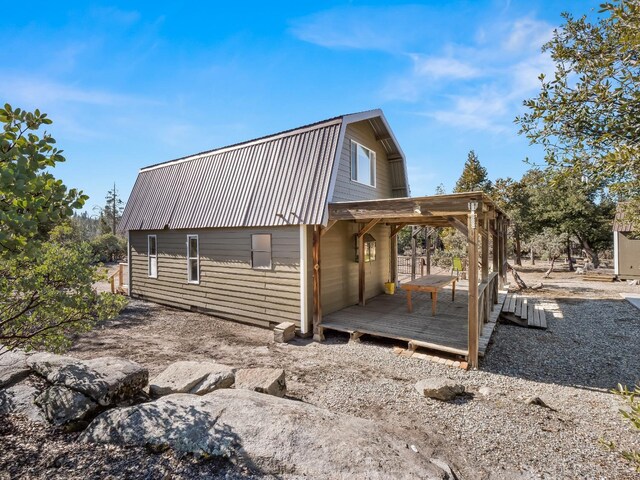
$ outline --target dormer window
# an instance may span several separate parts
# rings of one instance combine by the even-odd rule
[[[376,153],[364,146],[352,140],[351,143],[351,179],[353,181],[374,187],[376,186]]]

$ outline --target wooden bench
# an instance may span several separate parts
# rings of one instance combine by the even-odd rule
[[[407,292],[407,296],[408,312],[412,312],[412,291],[427,292],[431,294],[432,302],[432,314],[434,317],[436,313],[438,289],[439,290],[452,283],[452,302],[455,298],[455,284],[458,279],[457,276],[437,275],[429,275],[400,285],[400,288]]]

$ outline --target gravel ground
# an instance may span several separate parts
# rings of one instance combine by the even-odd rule
[[[153,376],[174,360],[211,359],[234,366],[279,366],[286,369],[289,396],[335,411],[386,422],[441,441],[460,467],[463,478],[539,478],[640,479],[618,454],[603,447],[600,440],[615,441],[623,449],[640,449],[640,436],[617,412],[623,404],[609,390],[619,382],[631,385],[640,380],[640,311],[619,297],[620,292],[639,292],[640,287],[617,283],[586,283],[573,273],[554,273],[541,290],[531,292],[546,308],[549,330],[543,331],[499,324],[480,370],[464,371],[419,359],[394,355],[392,344],[363,337],[362,343],[347,343],[345,335],[331,334],[323,345],[300,339],[286,345],[274,344],[272,332],[195,313],[181,311],[134,300],[121,317],[78,339],[70,354],[84,358],[106,355],[124,356],[148,366]],[[138,451],[125,455],[125,449],[91,447],[91,458],[112,458],[125,464],[130,456],[157,473],[167,471],[179,478],[197,478],[203,471],[220,472],[220,466],[203,465],[174,458],[167,453],[156,455]],[[454,402],[444,403],[419,397],[412,387],[418,379],[433,375],[452,378],[465,385],[470,394]],[[87,454],[68,437],[61,439],[42,433],[38,441],[48,449],[50,443],[67,452],[65,457],[98,476],[103,471],[82,460]],[[522,277],[531,285],[539,282],[544,268],[522,270]],[[28,477],[49,477],[49,471],[43,468],[18,471]],[[526,404],[526,398],[538,395],[550,408]],[[8,464],[5,451],[0,454],[0,470]],[[21,427],[14,427],[14,436],[20,440]]]

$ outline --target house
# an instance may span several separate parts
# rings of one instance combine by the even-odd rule
[[[124,210],[120,229],[128,234],[129,284],[130,296],[266,327],[285,321],[294,321],[301,335],[313,335],[317,341],[323,338],[322,317],[355,305],[362,305],[383,293],[384,282],[397,282],[397,232],[405,225],[453,226],[468,235],[471,254],[478,255],[478,233],[493,241],[493,273],[489,275],[489,241],[482,241],[482,286],[478,287],[478,271],[470,275],[469,316],[459,316],[455,334],[465,338],[457,352],[470,356],[472,365],[477,364],[479,338],[490,307],[497,302],[497,285],[504,280],[506,269],[505,251],[506,217],[486,195],[480,192],[429,197],[410,198],[405,157],[381,109],[333,118],[257,139],[142,168]],[[331,328],[342,329],[335,318]]]
[[[624,204],[619,204],[617,208],[613,225],[614,247],[614,270],[617,277],[622,280],[627,280],[640,279],[640,235],[634,231],[631,222],[625,219],[624,208]]]
[[[328,204],[335,201],[406,197],[409,193],[404,156],[382,112],[373,111],[341,116],[257,139],[151,166],[141,169],[123,214],[120,229],[128,232],[130,248],[130,296],[204,312],[265,327],[284,321],[294,321],[304,335],[310,331],[312,280],[311,242],[313,226],[327,224]],[[327,313],[358,301],[358,284],[353,239],[346,243],[339,241],[358,233],[355,225],[340,225],[322,240],[325,244],[323,305]],[[377,241],[366,264],[367,298],[379,294],[389,274],[389,227],[380,225],[368,234]]]

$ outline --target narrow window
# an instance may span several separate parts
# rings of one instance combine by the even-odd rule
[[[252,268],[257,269],[272,269],[271,244],[271,234],[251,234],[251,256]]]
[[[148,276],[153,278],[157,278],[157,239],[156,235],[148,235]]]
[[[351,143],[351,179],[356,182],[375,187],[376,185],[376,156],[375,152],[352,140]]]
[[[199,241],[197,235],[187,235],[187,257],[188,279],[189,283],[199,283]]]

